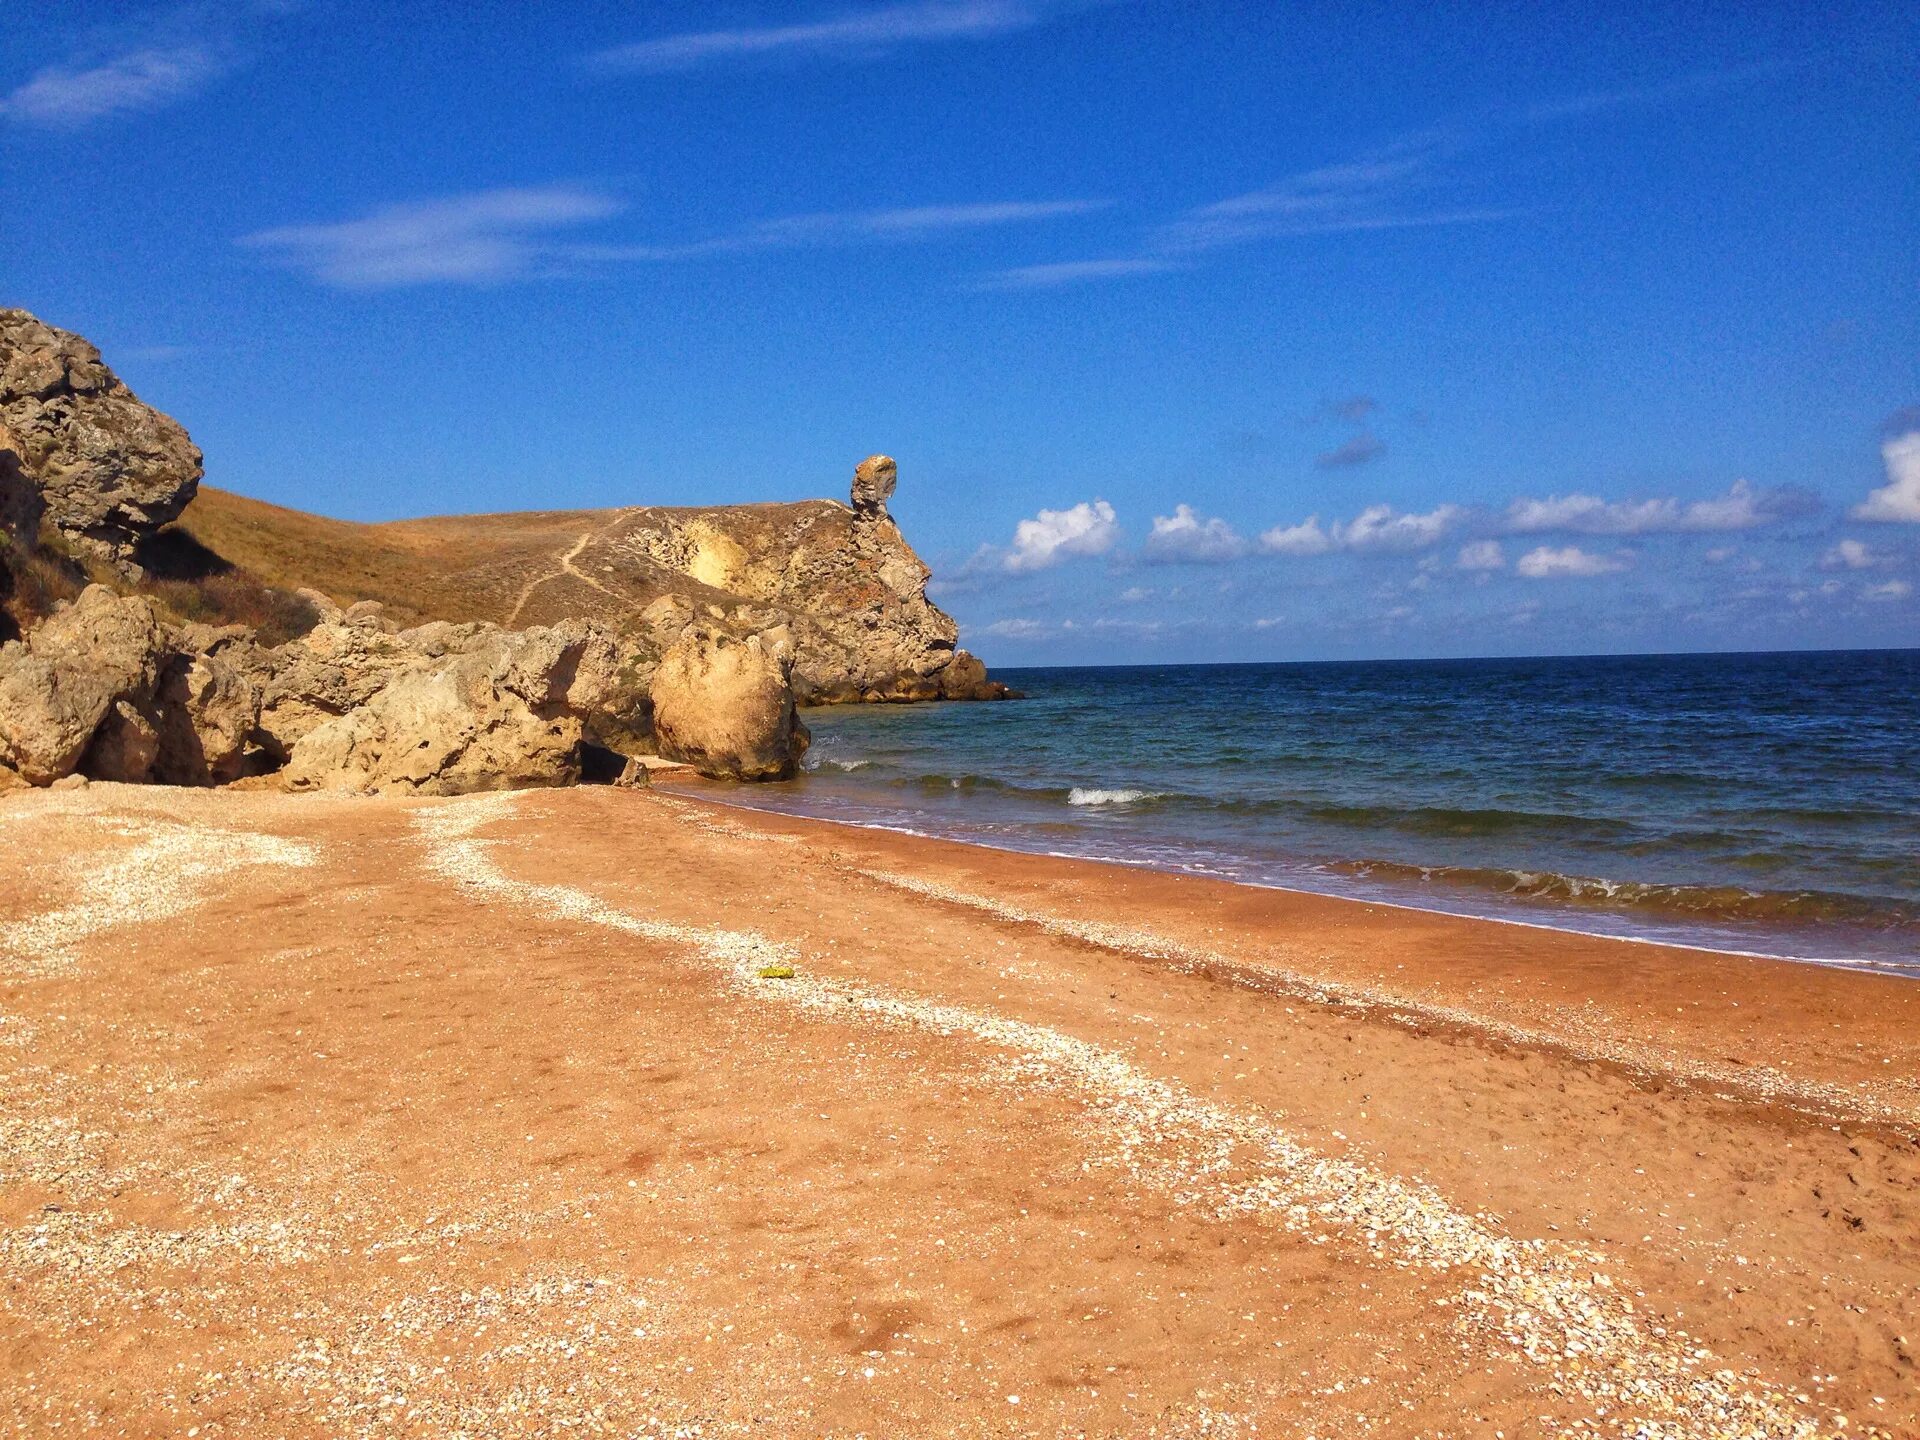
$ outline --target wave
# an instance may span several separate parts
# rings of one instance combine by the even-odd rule
[[[1338,861],[1321,867],[1332,874],[1399,883],[1438,884],[1501,894],[1514,899],[1569,906],[1657,912],[1704,921],[1737,921],[1753,923],[1840,923],[1887,930],[1920,929],[1920,909],[1896,900],[1815,890],[1769,891],[1726,885],[1699,885],[1622,881],[1552,872],[1463,866],[1426,866],[1380,861]]]
[[[1578,833],[1593,836],[1621,837],[1638,829],[1632,822],[1599,816],[1490,808],[1409,807],[1366,805],[1319,804],[1302,807],[1301,813],[1312,819],[1350,827],[1383,828],[1436,836],[1493,836],[1529,832],[1544,833],[1560,839]],[[1290,808],[1262,804],[1259,808]]]
[[[1152,799],[1164,798],[1162,794],[1139,789],[1117,788],[1110,789],[1074,787],[1067,792],[1067,804],[1074,806],[1096,806],[1133,804]]]

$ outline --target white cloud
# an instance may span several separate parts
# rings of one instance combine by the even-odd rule
[[[1160,231],[1157,248],[1169,254],[1202,251],[1274,237],[1472,223],[1510,217],[1512,210],[1429,204],[1422,195],[1434,186],[1436,163],[1449,147],[1443,136],[1416,134],[1355,160],[1300,172],[1264,189],[1244,193],[1197,209]]]
[[[1046,568],[1069,556],[1093,556],[1110,552],[1120,536],[1114,509],[1109,502],[1097,499],[1091,502],[1081,502],[1065,510],[1041,509],[1035,517],[1018,522],[1010,550],[1002,557],[1002,568],[1014,572],[1027,572]]]
[[[555,249],[546,234],[611,216],[621,209],[619,201],[573,185],[493,190],[383,207],[360,219],[333,224],[281,227],[244,236],[239,244],[265,252],[327,284],[343,288],[368,289],[427,283],[492,283],[529,275],[554,259]]]
[[[1883,583],[1869,587],[1862,593],[1867,600],[1877,602],[1887,602],[1903,600],[1912,594],[1912,586],[1904,580],[1890,580]]]
[[[1640,501],[1609,502],[1590,494],[1576,493],[1542,499],[1524,498],[1512,501],[1504,519],[1510,533],[1560,532],[1603,535],[1630,535],[1660,533],[1718,532],[1751,529],[1769,522],[1765,499],[1748,481],[1738,480],[1721,496],[1687,503],[1668,496]]]
[[[140,47],[90,67],[54,66],[43,69],[0,101],[0,117],[52,129],[76,129],[117,115],[159,108],[193,93],[227,68],[211,49],[198,45]]]
[[[1173,516],[1154,516],[1151,533],[1144,545],[1145,558],[1156,561],[1214,563],[1236,559],[1248,553],[1249,543],[1220,517],[1202,518],[1188,504],[1177,504]]]
[[[1043,639],[1052,633],[1050,627],[1039,621],[1028,618],[1018,617],[996,621],[984,627],[982,633],[996,638],[1020,641]]]
[[[1361,511],[1353,520],[1322,528],[1317,514],[1294,526],[1276,526],[1259,536],[1259,547],[1268,553],[1295,556],[1320,555],[1336,549],[1356,551],[1423,549],[1437,543],[1464,512],[1458,507],[1446,503],[1425,514],[1401,513],[1388,504],[1376,504]]]
[[[1463,512],[1457,507],[1446,503],[1425,514],[1401,513],[1384,503],[1365,508],[1353,521],[1336,528],[1338,539],[1345,548],[1357,550],[1383,549],[1408,550],[1424,548],[1438,542]]]
[[[1468,543],[1460,549],[1456,563],[1461,570],[1486,572],[1504,568],[1506,562],[1502,546],[1495,540],[1481,540]]]
[[[918,240],[950,232],[1034,222],[1085,213],[1108,203],[1097,200],[998,201],[789,216],[757,222],[727,234],[673,244],[586,243],[560,238],[555,232],[607,218],[625,209],[618,199],[577,186],[560,184],[500,189],[382,207],[359,219],[331,224],[279,227],[243,237],[239,244],[274,254],[284,263],[341,288],[378,288],[427,283],[496,283],[580,264],[665,262],[793,248]]]
[[[798,215],[755,222],[735,232],[682,243],[658,245],[617,245],[576,248],[573,253],[581,259],[612,261],[667,261],[784,249],[923,239],[943,233],[1035,222],[1083,214],[1105,207],[1109,202],[1090,198],[1036,201],[998,201]]]
[[[1881,451],[1888,484],[1869,493],[1868,499],[1849,511],[1855,520],[1903,523],[1920,523],[1920,428],[1887,438]]]
[[[1118,599],[1125,603],[1139,603],[1156,597],[1158,591],[1140,586],[1131,586],[1119,594]]]
[[[1030,27],[1045,19],[1046,6],[1016,0],[925,0],[921,3],[898,4],[817,22],[682,33],[603,50],[587,58],[591,67],[603,71],[653,73],[689,70],[705,64],[787,55],[839,58],[875,58],[909,44],[986,39]]]
[[[1092,281],[1108,280],[1163,273],[1180,267],[1174,261],[1145,257],[1134,257],[1035,264],[1009,269],[987,276],[981,283],[982,289],[1011,290],[1051,288]]]
[[[1825,552],[1821,560],[1822,567],[1829,569],[1867,569],[1886,563],[1886,558],[1861,541],[1851,538],[1841,540]]]
[[[1618,556],[1603,556],[1584,551],[1574,546],[1556,548],[1541,546],[1525,554],[1516,564],[1516,573],[1529,579],[1566,578],[1585,578],[1620,572],[1628,568],[1626,562]]]
[[[1334,548],[1335,540],[1321,527],[1317,514],[1294,526],[1276,526],[1262,533],[1259,538],[1260,548],[1268,553],[1292,556],[1306,556],[1322,554]]]

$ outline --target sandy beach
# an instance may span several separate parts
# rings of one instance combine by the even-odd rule
[[[0,1434],[362,1436],[1908,1436],[1920,1423],[1920,986],[1883,976],[1626,943],[734,811],[703,789],[584,789],[422,801],[94,786],[0,800]]]

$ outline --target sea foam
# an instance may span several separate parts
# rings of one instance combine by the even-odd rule
[[[1156,793],[1138,789],[1118,788],[1093,788],[1073,787],[1068,794],[1067,803],[1074,806],[1096,806],[1130,804],[1158,797]]]

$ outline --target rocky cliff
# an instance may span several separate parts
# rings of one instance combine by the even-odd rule
[[[205,488],[176,528],[180,535],[277,586],[316,589],[342,604],[372,598],[403,623],[484,621],[507,626],[552,624],[572,617],[641,628],[662,651],[693,618],[743,632],[785,625],[795,646],[795,683],[803,703],[989,698],[1001,693],[975,658],[956,649],[957,625],[925,597],[928,573],[867,481],[855,480],[856,504],[825,500],[702,508],[638,506],[606,511],[533,512],[440,517],[372,525],[330,520]]]
[[[570,782],[638,756],[670,755],[713,775],[757,780],[791,775],[808,740],[795,703],[1000,698],[1007,693],[956,643],[955,623],[925,598],[928,573],[887,512],[899,472],[890,457],[871,456],[856,469],[849,502],[452,517],[369,527],[320,518],[198,488],[201,458],[178,423],[139,402],[83,340],[17,311],[0,311],[0,671],[0,788],[85,778],[199,785],[262,777],[297,789],[455,791]]]

